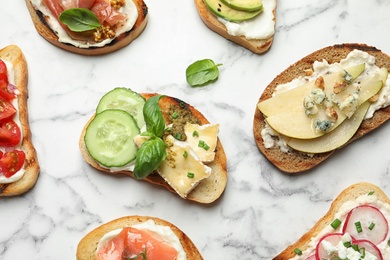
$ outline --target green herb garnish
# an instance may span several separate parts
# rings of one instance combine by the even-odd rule
[[[330,225],[335,229],[336,229],[340,226],[341,222],[339,219],[335,219]]]
[[[67,25],[70,30],[76,32],[83,32],[96,29],[97,28],[101,27],[100,21],[99,21],[97,17],[93,12],[86,8],[71,8],[64,11],[60,14],[59,19],[63,24]]]
[[[198,147],[200,147],[206,150],[206,151],[210,148],[203,140],[199,140],[198,145]]]
[[[144,142],[141,146],[136,155],[135,167],[133,172],[133,176],[137,179],[142,179],[146,177],[155,170],[166,157],[166,147],[165,143],[161,138],[163,134],[165,126],[165,122],[160,108],[158,105],[159,100],[165,96],[157,95],[147,100],[144,105],[143,110],[146,126],[147,131],[141,134],[145,136],[150,136],[150,139]]]
[[[375,226],[375,223],[373,222],[371,222],[368,228],[369,230],[373,230]]]
[[[196,131],[194,131],[192,135],[194,137],[199,137],[199,133]]]
[[[294,251],[297,255],[302,255],[302,251],[298,248],[295,248]]]
[[[219,75],[219,71],[218,66],[220,66],[223,64],[216,64],[210,59],[202,59],[204,60],[199,60],[191,64],[186,70],[186,79],[188,83],[189,84],[194,87],[195,86],[200,86],[204,85],[209,82],[217,79]]]
[[[361,222],[357,221],[359,222],[356,222],[354,223],[356,228],[357,232],[360,233],[364,230],[362,230]]]
[[[187,177],[192,178],[194,178],[195,174],[191,172],[188,172],[187,175]]]

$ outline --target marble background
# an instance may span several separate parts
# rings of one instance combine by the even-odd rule
[[[367,43],[390,54],[390,1],[384,0],[299,0],[278,2],[276,32],[272,48],[263,55],[257,55],[226,40],[208,29],[199,18],[193,1],[174,0],[166,1],[145,0],[149,7],[149,22],[143,34],[128,47],[108,55],[97,57],[86,57],[66,52],[51,45],[37,34],[23,0],[4,1],[0,5],[0,48],[10,44],[17,44],[23,50],[29,64],[29,103],[31,128],[42,172],[34,189],[22,196],[0,199],[0,259],[74,259],[78,242],[88,232],[105,222],[127,215],[151,215],[170,221],[180,228],[193,240],[205,259],[271,259],[310,228],[326,211],[339,192],[351,184],[361,181],[368,181],[378,185],[390,195],[389,167],[390,127],[389,123],[362,139],[337,152],[328,160],[313,170],[298,176],[289,176],[277,170],[257,151],[252,134],[252,125],[257,99],[270,81],[289,65],[315,50],[330,45],[347,42]],[[190,203],[167,191],[127,177],[113,177],[94,170],[83,161],[78,148],[78,141],[81,130],[93,112],[98,101],[103,94],[117,86],[124,86],[140,92],[157,92],[178,97],[192,104],[205,114],[211,122],[220,123],[220,135],[228,160],[229,178],[225,193],[214,205],[206,206]],[[219,80],[202,88],[191,88],[185,81],[185,70],[193,61],[208,58],[222,64]]]

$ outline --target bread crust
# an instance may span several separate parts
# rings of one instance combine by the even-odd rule
[[[203,180],[187,195],[186,199],[195,202],[205,204],[209,204],[217,200],[223,194],[227,181],[227,174],[226,155],[220,140],[218,137],[215,153],[215,158],[213,162],[206,165],[212,168],[212,174],[207,178]],[[173,97],[166,96],[158,102],[166,122],[169,122],[168,112],[171,105],[175,105],[179,106],[181,103],[187,109],[199,120],[201,124],[207,124],[210,122],[204,117],[205,116],[192,106],[181,100]],[[89,154],[86,148],[84,140],[86,129],[93,117],[92,116],[83,129],[79,141],[79,147],[85,161],[93,167],[101,171],[113,174],[124,174],[133,177],[132,172],[130,171],[120,171],[113,173],[108,169],[101,167]],[[141,180],[163,187],[176,194],[176,192],[158,173],[153,173]],[[141,95],[147,100],[158,93],[142,93]]]
[[[83,55],[92,56],[102,55],[113,52],[122,48],[130,44],[134,40],[142,33],[146,26],[148,21],[148,8],[143,0],[133,0],[137,8],[138,12],[138,17],[132,29],[129,31],[123,33],[114,39],[113,41],[106,45],[101,47],[79,48],[73,45],[65,43],[58,41],[58,37],[50,27],[47,21],[48,17],[47,17],[39,10],[35,9],[35,8],[30,0],[26,0],[26,4],[35,27],[38,33],[45,39],[52,44],[58,47],[67,51]]]
[[[271,47],[273,40],[274,36],[267,39],[255,40],[257,39],[247,39],[243,36],[234,36],[229,34],[226,29],[225,25],[221,23],[213,13],[208,9],[203,0],[194,0],[196,7],[201,18],[204,23],[208,27],[213,31],[219,34],[225,38],[240,45],[256,54],[261,54],[267,51]],[[273,12],[274,16],[274,20],[276,23],[276,8]]]
[[[146,221],[152,219],[157,225],[161,225],[170,227],[177,236],[182,244],[183,248],[187,255],[187,259],[196,260],[202,260],[203,258],[195,245],[186,234],[177,227],[171,223],[165,220],[159,218],[147,216],[128,216],[113,220],[100,226],[93,230],[84,237],[81,240],[78,245],[76,255],[76,259],[81,260],[94,260],[98,243],[100,239],[107,233],[113,230],[120,229],[126,227],[132,226]]]
[[[32,142],[30,126],[29,125],[27,100],[28,98],[28,69],[26,60],[20,48],[15,45],[10,45],[0,50],[0,59],[5,60],[13,64],[15,79],[15,85],[20,92],[21,93],[17,96],[18,104],[19,117],[21,125],[21,131],[23,138],[21,148],[25,153],[26,157],[24,166],[25,172],[22,178],[15,182],[7,184],[0,184],[0,196],[13,196],[23,194],[32,188],[36,183],[40,170],[35,149]]]
[[[299,76],[304,76],[305,70],[310,69],[315,61],[321,61],[324,59],[331,63],[335,63],[346,57],[348,53],[356,49],[364,51],[375,57],[377,66],[382,67],[390,68],[390,57],[386,54],[374,47],[365,44],[351,43],[345,43],[326,47],[308,55],[290,66],[276,77],[266,88],[260,97],[256,105],[256,109],[254,115],[253,128],[254,138],[257,146],[261,153],[273,164],[280,170],[288,174],[296,174],[313,168],[325,160],[332,155],[334,151],[318,154],[311,156],[301,152],[293,150],[288,153],[282,152],[278,147],[266,148],[264,146],[261,133],[265,126],[265,119],[262,113],[257,108],[257,104],[267,99],[271,98],[273,93],[278,85],[288,82]],[[371,119],[364,120],[356,133],[343,147],[374,130],[390,118],[390,106],[376,111]]]
[[[390,204],[390,200],[384,192],[377,186],[371,183],[365,182],[359,182],[348,187],[341,192],[335,199],[332,203],[327,213],[323,217],[319,219],[313,227],[301,237],[298,241],[291,245],[290,245],[278,255],[272,259],[275,260],[284,260],[289,259],[296,256],[294,249],[298,248],[303,251],[306,249],[312,237],[317,236],[323,229],[331,224],[335,218],[334,216],[345,202],[355,199],[362,195],[368,194],[370,192],[374,192],[375,196],[377,196],[380,201],[385,203]]]

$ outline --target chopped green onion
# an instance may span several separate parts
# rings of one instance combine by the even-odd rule
[[[179,104],[180,108],[184,108],[185,107],[185,103],[184,102],[180,102]]]
[[[358,222],[355,222],[355,226],[358,233],[361,233],[363,231],[362,228],[361,224],[358,220]]]
[[[390,246],[390,238],[387,242],[387,245]]]
[[[180,116],[179,115],[176,111],[174,112],[173,112],[171,116],[172,116],[172,118],[176,119]]]
[[[364,246],[363,248],[360,248],[359,251],[361,254],[361,258],[359,259],[364,259],[366,255]]]
[[[174,134],[174,137],[179,140],[181,140],[182,136],[183,135],[179,133],[175,133],[177,134]]]
[[[295,248],[294,251],[297,255],[302,255],[302,251],[298,248]]]
[[[359,248],[357,244],[354,244],[351,246],[354,250],[359,252]]]
[[[172,131],[172,127],[168,127],[165,129],[167,132],[171,132]]]
[[[210,147],[202,140],[200,140],[198,144],[198,147],[200,147],[206,150],[207,151]]]
[[[336,229],[340,226],[341,222],[339,219],[335,219],[330,225],[335,229]]]
[[[196,131],[194,131],[192,135],[194,137],[199,137],[199,133]]]
[[[369,195],[373,195],[374,193],[374,191],[371,191],[367,194]]]
[[[195,174],[191,172],[188,172],[187,175],[187,177],[192,178],[194,178]]]
[[[375,228],[375,223],[373,222],[372,221],[368,228],[369,230],[373,230],[374,226]]]
[[[347,241],[342,244],[347,248],[351,247],[352,245],[351,241]]]
[[[183,154],[183,157],[187,158],[188,154],[189,153],[185,150]]]

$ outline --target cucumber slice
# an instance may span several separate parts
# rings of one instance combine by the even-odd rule
[[[109,109],[95,115],[94,119],[88,125],[84,138],[86,147],[92,158],[93,158],[102,165],[108,167],[120,167],[125,165],[135,159],[137,150],[137,147],[133,141],[133,139],[140,131],[133,117],[123,110]]]
[[[145,99],[140,95],[130,89],[124,88],[115,88],[109,92],[104,95],[99,102],[96,110],[96,114],[100,113],[105,110],[110,109],[118,109],[123,110],[127,112],[134,117],[136,121],[139,128],[141,129],[145,124],[143,113],[143,107],[145,103]]]

